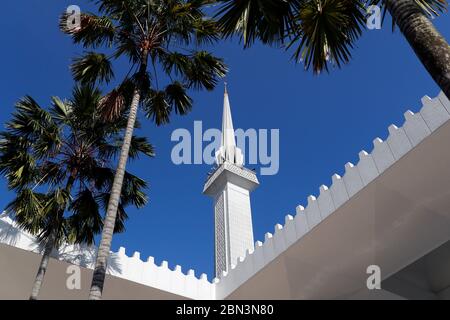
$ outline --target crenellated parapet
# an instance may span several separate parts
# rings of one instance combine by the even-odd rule
[[[208,280],[206,274],[201,274],[199,278],[196,278],[195,271],[191,269],[185,274],[178,264],[173,270],[169,268],[167,261],[163,261],[160,265],[155,264],[154,257],[150,256],[145,261],[141,260],[140,252],[134,252],[132,256],[127,256],[125,248],[121,247],[118,252],[110,254],[109,266],[117,266],[109,269],[109,274],[155,288],[185,297],[193,299],[214,299],[214,290],[213,286]]]
[[[181,296],[192,299],[214,299],[215,295],[214,287],[212,283],[208,281],[206,274],[201,274],[198,279],[193,269],[184,274],[181,267],[177,265],[173,270],[169,268],[167,261],[163,261],[160,265],[155,264],[154,258],[150,257],[145,261],[141,260],[140,253],[135,251],[131,256],[127,255],[125,248],[121,247],[117,252],[111,252],[109,256],[107,274],[132,281],[137,283],[155,288]],[[38,253],[42,252],[41,248],[32,235],[20,229],[12,219],[8,217],[2,217],[0,220],[0,243],[16,247],[21,249]],[[77,245],[66,245],[52,252],[52,257],[56,259],[90,269],[94,268],[97,250],[97,248]]]

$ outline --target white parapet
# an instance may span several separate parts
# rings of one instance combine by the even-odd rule
[[[325,218],[335,210],[335,205],[332,197],[331,192],[327,186],[323,185],[320,188],[320,193],[318,199],[318,204],[322,219],[324,219]]]
[[[359,154],[359,161],[357,165],[357,168],[360,174],[362,181],[364,185],[365,186],[371,182],[373,180],[379,175],[379,172],[374,160],[371,154],[368,154],[366,151],[362,150]]]
[[[335,173],[332,177],[332,184],[330,188],[333,199],[335,206],[336,210],[338,208],[343,204],[349,199],[349,196],[343,180],[342,177]]]
[[[390,125],[388,129],[389,133],[389,136],[387,140],[389,146],[394,156],[395,160],[398,160],[409,151],[413,148],[411,142],[406,134],[405,130],[394,125]]]
[[[307,199],[307,203],[306,212],[307,221],[309,229],[313,228],[322,220],[317,200],[314,196],[310,195]]]
[[[204,273],[198,279],[195,275],[195,271],[191,270],[185,275],[182,271],[181,266],[176,266],[174,270],[169,269],[167,261],[163,261],[160,267],[156,265],[153,257],[149,257],[145,262],[141,260],[140,252],[134,252],[132,256],[127,256],[125,248],[121,247],[117,252],[111,252],[108,261],[108,266],[107,273],[114,276],[125,279],[144,285],[155,288],[192,299],[210,300],[215,298],[215,292],[214,285],[208,281],[207,277]],[[0,217],[0,243],[16,247],[25,250],[40,253],[41,251],[39,244],[35,241],[35,237],[20,229],[14,221],[8,217]],[[96,256],[96,248],[76,245],[62,245],[59,250],[52,253],[53,258],[91,269],[93,269]]]
[[[353,165],[352,163],[348,162],[345,166],[345,173],[343,177],[345,187],[347,191],[348,196],[351,197],[361,190],[364,186],[359,172],[358,168]]]
[[[409,110],[404,113],[405,122],[403,127],[413,147],[420,143],[424,138],[428,136],[431,132],[420,113],[414,113]]]

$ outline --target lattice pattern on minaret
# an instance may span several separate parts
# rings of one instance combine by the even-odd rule
[[[216,200],[215,207],[215,252],[216,256],[215,263],[215,269],[216,275],[220,275],[224,270],[225,272],[227,263],[226,256],[226,248],[225,241],[226,243],[225,232],[225,224],[224,201],[224,192],[221,192],[218,196]]]

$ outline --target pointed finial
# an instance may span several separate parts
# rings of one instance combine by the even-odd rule
[[[221,143],[219,150],[215,154],[216,158],[216,162],[219,166],[225,162],[229,162],[238,166],[243,166],[243,157],[241,149],[237,148],[236,144],[235,135],[232,119],[230,107],[229,97],[227,87],[227,82],[224,81],[225,88],[223,110],[222,122]]]

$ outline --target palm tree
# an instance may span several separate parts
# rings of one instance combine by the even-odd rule
[[[90,299],[100,299],[103,289],[107,259],[109,254],[116,217],[131,140],[139,105],[147,116],[159,125],[168,123],[172,112],[184,115],[191,110],[193,101],[186,92],[190,89],[202,89],[213,90],[219,78],[225,76],[226,68],[222,60],[203,50],[197,49],[202,45],[211,43],[219,39],[218,28],[212,19],[205,17],[203,7],[213,1],[209,0],[97,0],[99,15],[91,14],[81,14],[81,26],[71,28],[67,15],[63,15],[60,26],[63,31],[72,36],[74,42],[95,50],[101,47],[113,52],[111,55],[91,51],[76,59],[72,67],[75,78],[83,83],[108,82],[115,77],[111,60],[126,56],[130,62],[130,69],[128,75],[102,102],[105,119],[112,120],[130,105],[128,123],[110,197],[94,271],[90,294]]]
[[[52,106],[47,109],[43,108],[29,95],[18,102],[12,119],[6,125],[6,131],[0,133],[0,171],[7,179],[9,188],[16,192],[16,197],[7,207],[7,211],[13,213],[18,224],[21,228],[36,236],[43,248],[43,254],[30,296],[32,300],[37,299],[47,268],[51,252],[63,243],[92,244],[96,234],[100,233],[103,226],[102,220],[114,178],[114,170],[110,167],[112,159],[119,153],[121,142],[121,135],[126,125],[126,117],[123,116],[113,123],[102,121],[99,115],[98,106],[101,100],[100,92],[90,86],[83,86],[74,89],[72,98],[68,101],[52,98]],[[148,198],[144,192],[146,182],[126,171],[124,182],[125,186],[119,204],[119,210],[114,232],[124,232],[124,221],[128,218],[124,208],[131,204],[139,208],[146,204]],[[134,158],[141,154],[153,157],[153,148],[144,137],[133,137],[129,156]]]
[[[450,98],[450,46],[443,37],[435,28],[429,19],[444,11],[447,5],[447,0],[290,0],[217,0],[221,5],[217,12],[221,28],[226,38],[238,33],[245,47],[249,47],[255,40],[260,40],[266,44],[276,44],[283,43],[287,49],[296,46],[293,57],[298,61],[304,61],[306,70],[311,67],[316,74],[328,69],[330,63],[339,67],[351,59],[351,51],[355,42],[360,36],[365,25],[367,15],[365,4],[382,5],[384,9],[383,18],[386,11],[392,16],[393,24],[397,25],[421,62],[434,80],[446,95]]]

